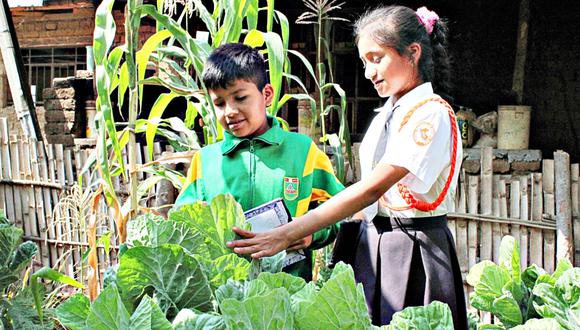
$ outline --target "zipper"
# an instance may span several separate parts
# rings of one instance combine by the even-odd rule
[[[254,140],[250,140],[250,150],[249,148],[250,154],[250,205],[253,206],[254,204],[254,194],[255,174],[255,155]]]

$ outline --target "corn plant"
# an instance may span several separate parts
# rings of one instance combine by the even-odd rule
[[[182,96],[187,100],[186,123],[190,125],[198,115],[203,118],[205,143],[212,143],[220,139],[221,129],[216,119],[212,103],[201,78],[204,63],[213,49],[224,43],[241,41],[253,47],[261,48],[268,62],[270,81],[274,88],[274,99],[268,111],[272,116],[291,98],[310,98],[304,94],[280,96],[282,92],[283,78],[292,79],[303,86],[299,80],[286,72],[289,68],[287,54],[289,31],[287,17],[274,9],[274,0],[269,0],[264,8],[259,8],[259,0],[215,0],[211,11],[203,5],[202,0],[189,0],[185,2],[187,10],[191,11],[205,24],[210,36],[208,41],[195,39],[176,21],[164,14],[165,1],[159,0],[156,6],[142,4],[142,0],[127,0],[125,20],[125,44],[112,49],[116,29],[112,13],[114,0],[104,0],[96,11],[94,42],[97,93],[98,91],[96,125],[99,134],[95,159],[100,177],[102,193],[108,206],[112,209],[121,244],[126,240],[126,222],[138,213],[139,194],[162,179],[163,175],[153,176],[151,180],[138,184],[137,172],[143,170],[136,165],[136,145],[135,132],[145,131],[149,155],[151,155],[154,137],[167,122],[162,116],[165,110],[172,100]],[[136,120],[142,106],[143,84],[161,85],[167,88],[169,92],[161,94],[152,107],[148,118],[144,121]],[[122,107],[124,97],[128,92],[129,106],[128,121],[124,129],[118,130],[114,118],[112,94],[116,89],[118,96],[118,106]],[[140,21],[146,15],[157,22],[157,32],[144,43],[142,48],[138,50]],[[115,191],[112,178],[119,175],[128,178],[128,201],[122,201]],[[258,31],[258,14],[261,10],[267,13],[267,31]],[[145,79],[146,68],[152,63],[158,68],[159,75]],[[128,151],[128,165],[124,164],[122,152],[125,147]],[[279,22],[281,34],[273,32],[275,19]],[[175,173],[163,172],[168,175],[179,185],[179,179],[175,180]]]
[[[345,146],[347,156],[350,164],[353,164],[349,130],[346,115],[346,94],[340,85],[334,82],[332,71],[332,55],[330,57],[329,38],[332,21],[349,22],[345,18],[330,15],[333,11],[341,9],[344,2],[337,4],[335,0],[303,0],[304,6],[309,9],[298,17],[296,23],[314,25],[316,34],[316,65],[317,71],[315,72],[310,64],[303,55],[295,51],[290,51],[304,63],[313,78],[318,98],[317,106],[312,107],[311,135],[315,136],[318,118],[320,115],[321,134],[322,132],[321,142],[328,142],[333,149],[336,161],[336,169],[338,178],[344,183],[346,179],[342,146]],[[338,112],[340,124],[338,136],[326,133],[325,119],[333,109]],[[326,99],[333,88],[340,97],[340,105],[328,104]]]

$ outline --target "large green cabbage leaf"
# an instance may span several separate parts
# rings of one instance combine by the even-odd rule
[[[190,308],[202,311],[212,311],[212,293],[206,276],[203,272],[199,262],[181,247],[174,244],[166,244],[156,247],[135,247],[126,251],[121,258],[117,276],[117,282],[124,301],[135,302],[145,293],[149,293],[157,297],[159,305],[162,311],[170,316],[175,315],[183,308]]]
[[[554,318],[564,329],[580,329],[580,268],[572,268],[564,272],[557,280],[554,285],[547,283],[540,283],[535,286],[533,291],[534,295],[539,298],[540,302],[534,302],[534,306],[540,315],[545,318]]]
[[[433,301],[428,306],[408,307],[401,311],[394,314],[392,320],[387,329],[431,330],[433,329],[444,330],[445,329],[454,330],[451,310],[447,304],[437,301]]]
[[[268,294],[261,296],[254,296],[241,301],[234,299],[226,299],[221,303],[220,308],[228,329],[246,329],[250,330],[255,329],[294,329],[294,320],[292,316],[290,297],[286,289],[282,288],[271,290]]]
[[[366,329],[371,328],[371,324],[364,296],[362,285],[355,283],[354,274],[351,267],[341,262],[335,266],[331,277],[318,292],[316,292],[309,300],[296,300],[295,312],[294,316],[297,329]]]
[[[232,253],[231,249],[226,247],[226,242],[236,239],[235,233],[232,231],[232,227],[248,228],[240,205],[234,199],[230,194],[216,196],[209,204],[201,202],[185,205],[169,213],[169,219],[173,221],[185,223],[196,233],[204,238],[204,244],[200,244],[190,252],[214,259],[224,255]]]
[[[166,220],[159,216],[148,215],[144,215],[128,222],[128,236],[127,245],[130,247],[141,246],[156,247],[165,244],[176,244],[181,246],[188,251],[193,251],[202,244],[204,240],[199,233],[186,224],[169,220]]]
[[[225,330],[226,326],[222,316],[217,314],[209,314],[207,313],[199,314],[189,309],[182,309],[177,315],[172,324],[174,330]]]

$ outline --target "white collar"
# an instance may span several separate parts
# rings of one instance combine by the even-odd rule
[[[416,87],[404,95],[393,105],[391,96],[387,101],[382,107],[375,109],[375,112],[392,111],[399,106],[404,108],[406,107],[413,106],[418,100],[422,100],[432,96],[434,92],[432,86],[430,82],[426,82]]]

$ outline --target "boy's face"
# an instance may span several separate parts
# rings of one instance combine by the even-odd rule
[[[232,83],[225,89],[220,88],[209,90],[209,93],[215,107],[218,120],[223,127],[232,134],[237,137],[247,137],[258,136],[267,131],[269,127],[266,118],[266,108],[271,102],[273,95],[273,90],[271,85],[267,84],[262,91],[258,90],[256,84],[250,81],[239,79]]]

